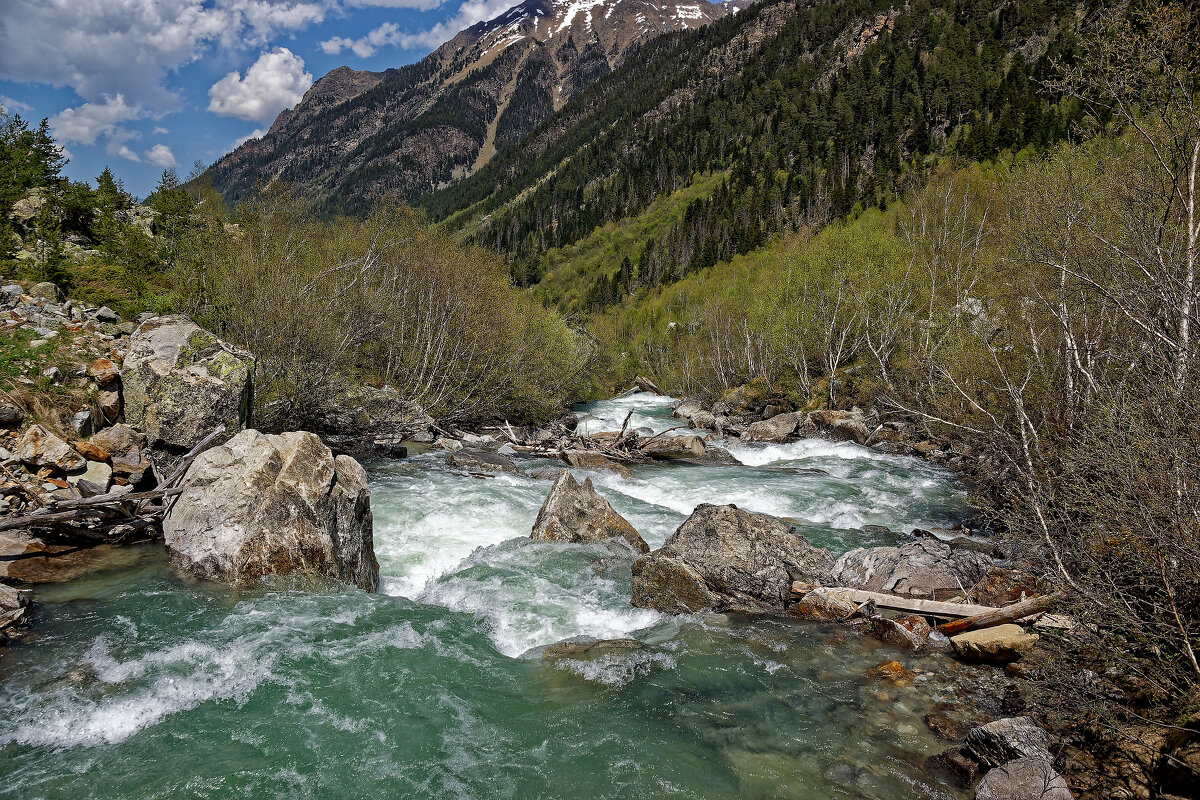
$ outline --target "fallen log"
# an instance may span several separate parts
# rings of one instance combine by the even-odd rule
[[[169,498],[181,493],[182,489],[171,488],[155,490],[133,494],[109,494],[86,499],[57,501],[57,505],[25,515],[9,519],[0,520],[0,531],[15,530],[75,521],[107,513],[114,514],[122,514],[127,518],[131,517],[130,513],[122,507],[124,503],[141,501],[141,505],[150,500]],[[162,508],[152,508],[148,513],[157,514]]]
[[[991,607],[967,604],[946,602],[897,596],[857,589],[834,587],[814,587],[797,581],[792,588],[792,596],[797,599],[810,591],[835,596],[839,596],[857,604],[873,601],[880,608],[905,611],[944,617],[971,617],[999,610]]]
[[[945,636],[952,636],[974,630],[992,627],[1012,622],[1047,611],[1053,604],[1064,596],[1060,593],[1031,598],[999,609],[994,609],[943,624],[936,629]]]

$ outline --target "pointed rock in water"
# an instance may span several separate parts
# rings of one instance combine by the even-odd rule
[[[126,421],[147,433],[152,443],[182,450],[190,449],[222,423],[226,426],[226,437],[231,436],[248,424],[252,399],[253,356],[227,344],[182,315],[153,317],[142,323],[131,337],[128,351],[120,373]]]
[[[374,592],[379,586],[379,570],[373,548],[373,523],[366,474],[358,462],[347,456],[337,456],[313,434],[304,431],[267,436],[252,428],[199,456],[183,478],[183,491],[163,522],[164,540],[174,565],[202,579],[243,586],[269,575],[303,574],[325,576]]]
[[[709,609],[720,611],[731,610],[755,613],[782,613],[790,596],[792,582],[798,580],[819,585],[828,583],[834,560],[830,552],[813,546],[791,526],[773,517],[747,512],[733,505],[719,506],[701,504],[660,549],[638,559],[633,568],[633,605],[669,613],[686,613]]]
[[[630,523],[618,514],[603,497],[596,492],[589,477],[580,485],[568,471],[564,470],[557,478],[540,510],[531,535],[533,540],[584,543],[596,542],[619,537],[640,553],[649,553],[649,547]]]

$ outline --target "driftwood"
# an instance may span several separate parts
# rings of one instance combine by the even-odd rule
[[[639,451],[644,442],[638,433],[627,428],[633,411],[629,411],[619,432],[611,432],[606,435],[597,434],[586,436],[575,433],[565,433],[542,440],[522,438],[507,420],[503,426],[488,428],[501,434],[516,451],[532,455],[563,459],[568,451],[583,451],[596,453],[616,462],[648,463],[651,459]]]
[[[999,610],[991,607],[929,600],[897,596],[857,589],[833,587],[813,587],[807,584],[797,582],[792,585],[792,596],[798,598],[810,592],[815,592],[835,596],[839,596],[858,604],[872,602],[878,607],[893,610],[899,610],[944,617],[969,617]]]
[[[118,541],[156,525],[169,510],[174,499],[184,491],[177,486],[195,459],[218,437],[226,430],[223,424],[202,440],[185,455],[168,478],[163,479],[156,468],[152,472],[160,481],[156,489],[135,493],[128,486],[95,497],[59,500],[44,492],[39,499],[42,507],[25,515],[0,520],[0,531],[31,529],[43,529],[61,539],[95,542]]]
[[[1062,597],[1062,593],[1053,594],[1032,598],[997,609],[993,609],[964,618],[952,621],[938,627],[938,631],[944,635],[950,636],[978,629],[992,627],[1012,622],[1047,611],[1050,607]]]

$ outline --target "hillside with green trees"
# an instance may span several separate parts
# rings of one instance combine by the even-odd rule
[[[1127,751],[1129,737],[1186,737],[1200,725],[1200,468],[1200,441],[1191,418],[1200,394],[1196,269],[1200,264],[1200,64],[1193,49],[1200,21],[1182,6],[1167,3],[1100,15],[1086,25],[1072,60],[1059,64],[1044,91],[1076,110],[1070,140],[974,160],[948,157],[925,161],[928,173],[885,204],[859,206],[825,224],[804,224],[743,255],[689,271],[668,285],[635,288],[595,316],[590,326],[614,385],[648,373],[674,393],[735,403],[753,394],[784,408],[875,408],[886,418],[912,421],[962,454],[977,502],[993,525],[1067,591],[1069,608],[1082,627],[1037,662],[1042,680],[1039,703],[1097,759]],[[1074,771],[1091,798],[1138,785],[1176,792],[1188,782],[1181,764],[1153,768],[1122,761],[1120,770]]]
[[[642,214],[658,197],[676,192],[704,175],[726,175],[690,202],[679,220],[631,248],[632,286],[665,284],[761,246],[771,237],[872,205],[885,206],[926,175],[931,159],[941,156],[980,159],[1028,147],[1043,148],[1064,137],[1080,113],[1078,103],[1038,87],[1055,74],[1055,62],[1072,60],[1078,19],[1091,13],[1087,5],[1049,1],[1015,4],[989,0],[895,7],[886,1],[854,0],[850,2],[764,2],[696,31],[660,37],[647,44],[621,69],[587,89],[512,150],[500,155],[475,175],[418,201],[432,218],[508,255],[517,282],[535,284],[546,271],[545,253],[578,242],[600,226]],[[619,261],[591,280],[611,280]]]
[[[106,167],[93,185],[62,178],[63,158],[45,123],[35,129],[16,116],[0,125],[0,230],[6,250],[0,255],[0,279],[55,284],[61,294],[94,305],[107,305],[129,320],[144,312],[187,312],[211,330],[256,355],[257,419],[270,429],[285,430],[309,423],[355,384],[389,385],[442,420],[466,423],[505,416],[515,421],[548,419],[579,393],[591,345],[557,316],[510,286],[504,264],[491,252],[454,243],[402,206],[382,205],[366,221],[320,216],[312,204],[282,187],[230,210],[210,187],[185,189],[169,169],[145,201],[138,203]]]

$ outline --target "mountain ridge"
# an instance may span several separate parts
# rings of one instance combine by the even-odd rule
[[[410,198],[445,186],[480,169],[496,153],[512,146],[580,91],[619,66],[633,47],[661,32],[695,28],[743,8],[744,0],[655,3],[651,0],[526,0],[492,19],[472,25],[416,63],[380,72],[359,71],[342,65],[316,81],[295,107],[281,112],[264,137],[247,141],[216,162],[207,173],[214,187],[233,203],[246,198],[260,185],[280,178],[305,191],[333,200],[331,206],[364,208],[390,194]]]

